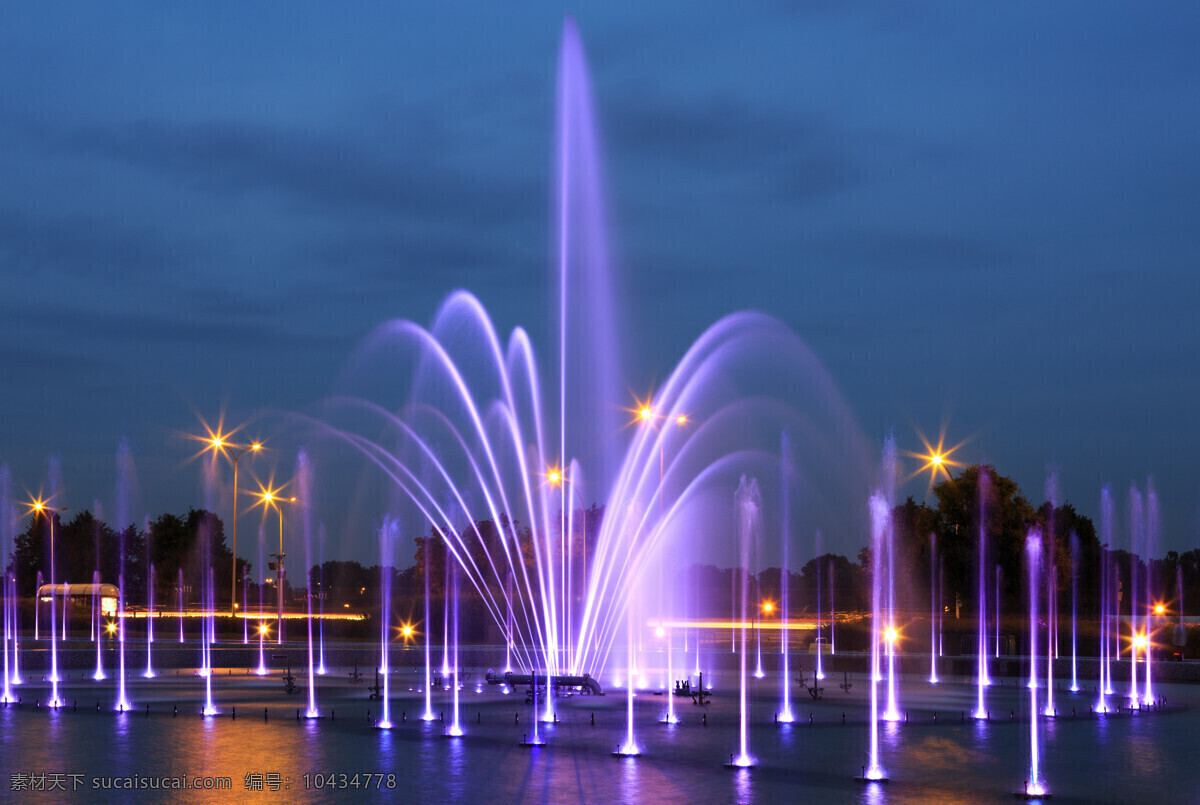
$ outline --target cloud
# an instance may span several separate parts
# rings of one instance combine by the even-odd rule
[[[795,109],[786,114],[736,97],[718,94],[684,97],[641,88],[637,91],[612,93],[618,99],[604,117],[616,153],[635,153],[656,164],[674,164],[718,178],[741,177],[772,189],[785,198],[802,201],[829,196],[857,183],[861,174],[845,145],[846,135],[814,115]]]
[[[146,120],[132,124],[77,127],[59,139],[59,146],[79,154],[103,157],[128,165],[156,171],[184,182],[200,191],[223,197],[259,193],[273,194],[325,215],[374,213],[423,220],[447,220],[470,226],[501,226],[509,223],[542,194],[544,189],[520,178],[472,173],[456,161],[448,146],[430,142],[428,137],[404,132],[405,127],[418,129],[430,124],[420,115],[397,122],[399,141],[388,145],[388,156],[369,142],[298,128],[258,125],[240,121],[173,123]]]
[[[47,281],[91,278],[110,285],[115,282],[144,281],[146,277],[183,260],[184,249],[148,228],[132,228],[99,215],[75,215],[41,216],[24,211],[0,209],[0,263],[10,280],[17,277],[34,284]],[[194,244],[188,244],[187,252],[196,255]]]

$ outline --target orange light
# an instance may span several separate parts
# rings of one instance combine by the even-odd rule
[[[943,458],[940,454],[934,453],[930,458],[931,464],[937,467],[941,467],[943,463]]]
[[[255,443],[251,445],[251,449],[256,451],[262,449],[262,445],[259,443]]]
[[[896,629],[892,627],[888,627],[885,631],[885,642],[892,644],[896,642],[898,638],[898,633]]]
[[[106,629],[109,634],[115,633],[117,629],[117,625],[113,622],[108,622],[106,625]]]
[[[772,602],[768,601],[763,604],[763,611],[769,615],[774,610],[774,606]]]
[[[1160,615],[1164,614],[1166,608],[1161,604],[1157,604],[1154,608],[1155,614]]]
[[[675,419],[675,424],[682,426],[688,424],[688,418],[686,414],[679,414]]]
[[[412,638],[414,630],[411,625],[406,624],[402,626],[401,631],[402,636],[406,639]]]
[[[264,622],[260,622],[258,630],[260,634],[264,635],[268,633],[269,628],[268,624]]]
[[[1133,642],[1135,647],[1139,649],[1145,648],[1147,644],[1147,639],[1145,635],[1139,632],[1134,638]]]
[[[562,481],[562,476],[560,471],[556,469],[551,469],[547,474],[547,480],[551,485],[558,486]]]
[[[643,406],[639,409],[638,414],[639,418],[643,421],[650,421],[655,413],[652,408],[648,406]]]

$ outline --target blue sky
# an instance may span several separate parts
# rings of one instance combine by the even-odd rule
[[[1129,485],[1153,475],[1163,506],[1163,550],[1200,545],[1200,427],[1192,409],[1200,396],[1197,256],[1200,22],[1189,4],[815,2],[703,7],[693,3],[505,4],[238,4],[22,5],[8,9],[0,35],[0,358],[6,383],[0,406],[0,456],[23,486],[38,488],[50,453],[62,453],[65,505],[80,509],[112,498],[116,445],[123,435],[134,445],[142,507],[153,513],[199,505],[199,472],[178,432],[197,429],[195,415],[239,421],[262,411],[298,411],[328,393],[354,347],[375,326],[395,316],[427,322],[446,293],[463,286],[481,297],[502,329],[524,324],[539,344],[549,342],[553,106],[558,42],[565,14],[576,15],[587,48],[603,140],[623,315],[636,350],[627,370],[630,388],[649,388],[710,322],[738,308],[762,309],[786,322],[822,357],[868,436],[914,450],[943,425],[963,460],[992,462],[1036,498],[1052,468],[1065,498],[1095,518],[1101,485],[1112,482],[1121,501]],[[333,552],[366,559],[364,542],[350,533]],[[278,457],[278,474],[288,474],[295,455]],[[923,496],[921,480],[902,491]]]

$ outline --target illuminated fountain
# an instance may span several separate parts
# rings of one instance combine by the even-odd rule
[[[821,575],[818,569],[816,576],[816,644],[817,648],[816,657],[815,679],[819,681],[825,678],[822,662],[823,644],[822,634],[821,589]],[[819,530],[816,535],[816,555],[821,556],[821,535]]]
[[[888,502],[877,492],[870,500],[871,526],[871,556],[875,558],[872,564],[871,625],[871,656],[868,677],[870,706],[868,724],[868,762],[863,772],[863,781],[882,781],[888,779],[879,761],[879,684],[881,680],[881,649],[887,628],[884,619],[885,608],[883,599],[881,567],[877,558],[883,555],[886,532],[889,527],[891,510]]]
[[[380,559],[381,620],[380,629],[380,673],[382,680],[382,691],[381,716],[375,725],[381,729],[391,729],[389,680],[390,675],[389,649],[391,638],[391,568],[393,555],[393,546],[399,537],[399,526],[396,520],[390,517],[385,517],[383,525],[379,531]],[[426,605],[428,608],[428,595],[426,595]]]
[[[1145,536],[1142,556],[1147,557],[1146,567],[1144,612],[1146,613],[1143,634],[1145,638],[1145,683],[1142,702],[1146,706],[1153,706],[1155,699],[1152,684],[1153,621],[1156,615],[1162,615],[1163,609],[1154,599],[1155,580],[1153,576],[1154,563],[1149,559],[1155,556],[1158,548],[1159,524],[1159,507],[1157,493],[1152,479],[1148,479],[1146,487]]]
[[[897,454],[894,440],[890,434],[884,443],[882,455],[883,497],[887,507],[883,523],[883,553],[873,555],[873,584],[886,584],[884,623],[884,633],[887,651],[887,705],[882,717],[884,721],[900,721],[902,717],[899,707],[899,681],[896,669],[896,646],[899,636],[896,623],[894,524],[890,515],[895,506],[895,488],[898,471]]]
[[[793,465],[788,435],[785,430],[781,438],[780,461],[780,494],[782,506],[781,529],[781,538],[783,561],[782,565],[781,602],[782,644],[781,648],[782,664],[781,680],[782,690],[781,709],[777,719],[782,723],[788,724],[794,721],[790,695],[790,672],[789,653],[790,647],[789,610],[789,596],[790,580],[788,559],[789,555],[788,547],[791,533],[791,496]],[[816,566],[818,578],[821,574],[819,562]],[[699,642],[697,638],[697,655],[699,651]],[[697,656],[697,668],[699,668],[699,657]],[[818,603],[821,598],[818,592]]]
[[[981,468],[978,475],[979,520],[978,535],[978,598],[977,621],[977,705],[973,716],[977,719],[987,719],[988,715],[985,697],[985,688],[991,684],[988,672],[988,656],[986,642],[987,635],[986,614],[987,610],[986,587],[986,542],[987,504],[990,481],[989,474]]]
[[[316,696],[315,669],[313,628],[312,545],[314,530],[312,519],[312,502],[315,498],[314,470],[307,452],[301,449],[297,457],[296,480],[298,495],[292,498],[293,502],[298,499],[301,510],[301,530],[303,535],[306,603],[307,609],[306,625],[307,639],[307,708],[305,712],[306,717],[312,719],[320,718]],[[390,630],[390,622],[385,618],[384,628]]]
[[[1031,679],[1037,679],[1038,643],[1038,603],[1041,593],[1041,582],[1042,540],[1040,531],[1035,528],[1030,530],[1026,543],[1026,558],[1028,573],[1030,638],[1029,642],[1030,652]],[[1048,792],[1042,780],[1040,767],[1039,716],[1037,686],[1029,685],[1030,758],[1029,769],[1024,791],[1018,793],[1028,798],[1045,797]],[[1051,662],[1051,656],[1047,655],[1047,662]]]
[[[618,346],[596,129],[583,53],[575,27],[568,22],[560,55],[557,129],[556,270],[559,285],[557,375],[544,384],[530,335],[519,327],[504,341],[480,300],[462,290],[450,294],[427,327],[398,320],[379,327],[354,355],[321,416],[299,419],[313,426],[314,437],[336,440],[359,450],[436,534],[504,638],[507,665],[549,677],[610,671],[623,663],[633,687],[656,668],[640,650],[658,589],[647,575],[675,550],[724,550],[703,528],[744,472],[773,478],[778,468],[778,435],[787,427],[798,458],[797,490],[812,528],[835,522],[862,505],[855,500],[870,461],[857,426],[820,363],[795,335],[771,318],[750,312],[728,315],[699,336],[649,400],[630,401]],[[565,484],[549,481],[550,468],[563,468],[583,498],[606,505],[597,533],[575,534]],[[401,400],[372,401],[396,391],[394,379],[381,391],[378,378],[393,378],[406,376]],[[704,531],[706,545],[687,546],[683,539]],[[553,717],[553,704],[547,700],[543,717]],[[655,427],[628,427],[649,418]],[[441,670],[451,671],[445,648]]]
[[[748,619],[748,582],[751,554],[751,545],[755,545],[762,532],[762,501],[757,481],[743,476],[735,496],[735,510],[740,561],[736,572],[740,574],[739,594],[740,608],[740,638],[739,739],[738,752],[729,765],[741,768],[753,766],[755,762],[749,748],[749,713],[746,648]]]
[[[936,534],[930,533],[930,610],[931,614],[930,625],[930,668],[929,683],[936,685],[939,681],[937,671],[937,653],[938,599],[938,589],[936,584],[937,552]]]
[[[0,704],[8,704],[15,701],[11,688],[15,682],[16,636],[14,613],[17,601],[10,576],[6,569],[2,575],[0,593],[3,603],[3,694],[0,694]],[[16,515],[11,502],[11,475],[7,465],[3,463],[0,467],[0,550],[6,558],[12,553],[15,535]],[[11,647],[12,664],[10,667],[10,643]]]
[[[102,681],[107,678],[103,668],[102,653],[103,642],[101,634],[101,609],[98,602],[101,579],[100,573],[97,569],[93,574],[93,582],[96,592],[93,596],[94,602],[93,607],[96,636],[95,640],[96,646],[96,667],[91,678],[96,681]]]
[[[117,522],[119,530],[117,624],[117,629],[119,664],[117,697],[115,708],[118,712],[125,712],[131,708],[126,689],[125,620],[124,596],[126,587],[125,582],[125,536],[132,531],[131,490],[134,476],[132,452],[126,439],[122,438],[118,447],[116,461],[117,465],[116,504],[115,508]]]
[[[1080,547],[1078,535],[1072,530],[1070,534],[1072,609],[1071,632],[1071,647],[1072,655],[1071,670],[1072,680],[1069,690],[1077,693],[1080,689],[1078,682],[1077,653],[1077,636],[1078,580]]]
[[[451,569],[450,584],[447,588],[447,594],[453,599],[452,616],[453,620],[452,635],[453,648],[451,678],[452,702],[452,713],[451,722],[446,734],[451,737],[460,737],[464,734],[460,719],[459,647],[459,573],[448,563]],[[547,688],[549,700],[549,683]]]

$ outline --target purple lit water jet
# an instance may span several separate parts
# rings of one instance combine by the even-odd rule
[[[1037,679],[1038,641],[1037,629],[1038,619],[1038,603],[1041,593],[1040,569],[1042,558],[1042,545],[1041,532],[1035,528],[1030,530],[1026,542],[1026,559],[1028,571],[1029,602],[1030,610],[1030,653],[1031,679]],[[1030,759],[1028,779],[1025,792],[1035,795],[1043,795],[1048,792],[1041,778],[1040,761],[1040,749],[1038,723],[1038,703],[1037,688],[1031,685],[1029,689],[1030,703],[1029,713],[1030,729]],[[1046,662],[1050,662],[1049,655]]]

